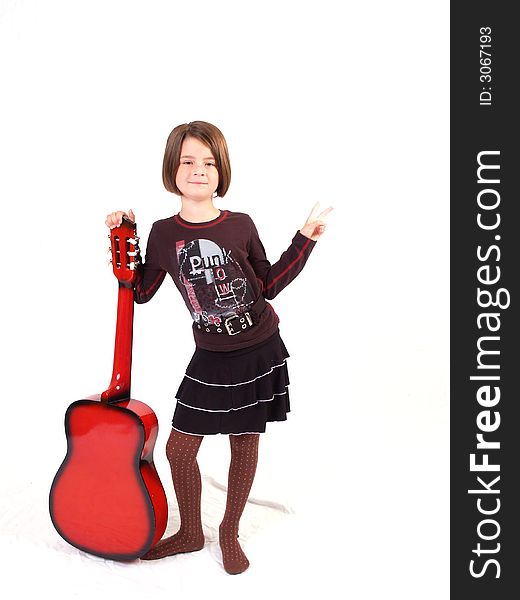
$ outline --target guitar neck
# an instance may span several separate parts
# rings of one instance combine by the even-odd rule
[[[133,328],[133,315],[134,307],[133,288],[124,286],[120,281],[119,283],[116,329],[113,368],[112,376],[110,384],[107,390],[101,394],[101,401],[109,402],[113,402],[130,397],[132,350]]]
[[[139,256],[138,240],[135,223],[123,216],[121,226],[112,229],[109,235],[111,242],[111,258],[114,274],[118,280],[119,285],[115,342],[112,378],[108,389],[101,394],[101,402],[113,402],[130,397],[133,325],[134,298],[133,285],[136,274],[135,269],[140,262],[135,258]]]

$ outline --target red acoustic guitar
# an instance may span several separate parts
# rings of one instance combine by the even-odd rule
[[[133,560],[145,554],[163,535],[167,521],[167,500],[153,461],[153,453],[158,431],[157,417],[149,406],[130,397],[131,364],[134,302],[132,285],[135,278],[138,252],[135,224],[125,218],[122,224],[110,232],[113,269],[119,284],[116,332],[113,371],[110,386],[106,391],[72,403],[66,412],[65,425],[68,447],[66,456],[54,479],[50,493],[50,515],[56,530],[70,544],[89,553],[106,558],[123,561]]]

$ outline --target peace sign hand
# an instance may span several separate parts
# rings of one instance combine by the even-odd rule
[[[333,207],[329,207],[320,213],[319,202],[317,202],[314,206],[304,226],[300,229],[300,233],[314,241],[316,241],[323,233],[325,231],[326,225],[325,217],[333,210]]]

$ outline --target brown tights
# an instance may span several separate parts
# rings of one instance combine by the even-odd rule
[[[226,508],[223,520],[219,528],[219,541],[222,553],[224,568],[229,574],[237,574],[246,570],[249,566],[249,562],[238,541],[239,522],[246,504],[255,475],[258,458],[259,434],[245,434],[241,435],[230,435],[231,459],[228,477],[228,487]]]
[[[166,445],[166,453],[170,466],[180,514],[180,529],[175,535],[162,539],[140,559],[147,560],[152,560],[179,553],[191,552],[201,550],[204,546],[204,538],[201,520],[201,477],[196,457],[202,441],[203,437],[184,434],[173,429]]]
[[[166,453],[170,464],[180,515],[180,529],[176,534],[162,540],[141,558],[145,560],[153,560],[176,554],[201,550],[204,546],[204,538],[201,519],[201,477],[196,457],[202,441],[203,437],[185,434],[172,429],[166,448]],[[226,572],[237,575],[248,568],[249,562],[238,542],[238,532],[239,522],[249,495],[256,471],[258,455],[259,434],[245,434],[241,435],[230,435],[231,457],[228,480],[228,490],[225,514],[219,529],[219,542]]]

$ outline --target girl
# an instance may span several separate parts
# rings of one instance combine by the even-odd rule
[[[313,208],[306,223],[295,235],[289,247],[275,264],[270,264],[253,222],[247,214],[215,208],[214,197],[224,198],[230,184],[231,171],[226,141],[218,128],[202,120],[174,127],[167,140],[163,164],[163,181],[167,190],[181,197],[181,210],[177,215],[154,222],[148,239],[145,262],[138,267],[134,291],[135,302],[144,303],[153,298],[168,272],[179,290],[191,314],[196,348],[177,393],[171,433],[166,448],[180,513],[180,530],[174,535],[162,540],[141,558],[148,560],[203,549],[204,539],[201,518],[201,477],[196,457],[204,435],[229,434],[231,452],[226,509],[218,531],[225,571],[233,575],[248,569],[249,562],[238,541],[239,524],[256,472],[259,438],[266,428],[266,422],[285,421],[290,410],[286,359],[289,355],[279,333],[277,315],[266,299],[272,299],[301,271],[326,225],[324,219],[332,208],[319,212],[319,202]],[[124,214],[135,222],[135,216],[130,208],[129,213],[118,211],[107,215],[106,225],[111,228],[120,225]]]

